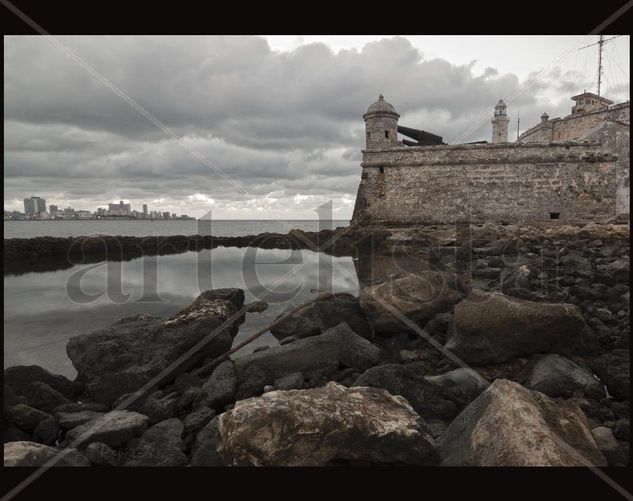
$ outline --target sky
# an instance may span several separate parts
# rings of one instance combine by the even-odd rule
[[[490,139],[492,112],[500,97],[508,104],[511,140],[516,137],[518,113],[521,132],[537,123],[544,110],[552,118],[570,114],[570,97],[585,90],[596,92],[598,51],[593,36],[287,36],[59,36],[54,41],[38,36],[8,36],[4,37],[4,209],[23,211],[23,198],[33,195],[45,198],[48,204],[92,210],[123,199],[139,211],[144,202],[152,209],[200,217],[209,212],[217,219],[316,219],[316,208],[331,200],[335,219],[350,219],[360,177],[364,132],[363,113],[381,92],[400,114],[399,124],[440,134],[448,144]],[[602,95],[618,102],[630,100],[629,36],[621,36],[605,44]]]

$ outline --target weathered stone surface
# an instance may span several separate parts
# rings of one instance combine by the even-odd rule
[[[73,413],[85,411],[102,412],[106,412],[110,410],[110,407],[104,404],[85,402],[72,402],[70,403],[61,405],[53,410],[53,414],[66,413]]]
[[[183,423],[175,418],[171,418],[154,425],[144,432],[137,445],[134,449],[128,452],[125,466],[182,466],[188,463],[188,458],[183,452],[184,445],[181,438],[183,430]]]
[[[191,466],[228,466],[228,462],[219,454],[218,449],[219,440],[218,425],[219,416],[215,416],[197,435],[192,448]]]
[[[265,385],[272,385],[276,379],[299,371],[307,378],[314,378],[332,373],[344,367],[351,367],[362,371],[378,363],[381,350],[354,332],[343,322],[320,335],[298,340],[290,344],[274,347],[266,351],[237,357],[234,362],[238,383],[237,398],[241,400],[261,393]]]
[[[53,466],[89,466],[90,464],[83,454],[75,449],[59,449],[33,442],[25,441],[4,443],[4,467],[17,466],[38,467],[46,465],[50,461],[57,458],[57,462]]]
[[[28,433],[22,430],[12,423],[5,421],[3,429],[3,442],[5,443],[17,441],[31,441],[31,434]]]
[[[469,404],[451,424],[440,438],[439,447],[443,465],[450,466],[584,466],[590,465],[603,466],[607,463],[599,450],[589,428],[585,416],[576,405],[565,401],[556,401],[538,392],[531,391],[516,383],[501,378],[493,382],[479,397]]]
[[[288,317],[270,329],[271,333],[280,341],[285,338],[292,336],[296,338],[303,338],[320,334],[342,322],[346,322],[353,331],[360,336],[368,339],[372,336],[371,328],[359,304],[358,298],[346,293],[339,293],[335,294],[322,294],[315,301],[296,313]]]
[[[119,396],[136,390],[167,367],[231,316],[242,306],[244,298],[243,291],[239,289],[218,289],[204,292],[190,305],[168,319],[160,320],[142,315],[120,321],[105,329],[73,337],[68,342],[67,353],[79,373],[78,377],[85,382],[85,392],[91,399],[101,403],[110,404]],[[171,373],[171,377],[189,368],[205,357],[215,357],[230,349],[232,338],[236,333],[243,316],[201,349],[176,371]]]
[[[92,442],[82,451],[91,464],[98,466],[119,466],[119,454],[107,445],[100,442]]]
[[[81,384],[72,381],[61,375],[55,375],[39,366],[34,365],[30,366],[16,366],[5,369],[4,374],[4,383],[12,388],[17,395],[24,395],[28,385],[33,382],[41,382],[46,384],[66,397],[71,398],[81,390]]]
[[[284,390],[299,389],[303,389],[305,384],[305,379],[302,373],[298,372],[295,372],[279,378],[275,380],[273,385],[275,390]]]
[[[98,412],[87,410],[76,412],[60,412],[56,414],[58,418],[61,428],[65,430],[69,430],[104,415],[104,412]]]
[[[597,341],[586,325],[580,311],[575,305],[564,304],[537,303],[512,297],[499,293],[473,290],[465,299],[455,306],[453,323],[450,328],[450,336],[445,348],[454,352],[463,359],[470,362],[486,364],[506,361],[516,356],[540,352],[587,353],[597,349]]]
[[[49,417],[39,422],[33,432],[33,441],[47,445],[54,445],[59,438],[60,428],[58,421],[54,417]]]
[[[610,429],[604,426],[593,428],[592,433],[599,449],[606,459],[609,466],[625,466],[627,463],[627,459]]]
[[[205,406],[201,406],[194,411],[187,415],[183,422],[185,435],[196,432],[203,428],[215,415],[215,411]]]
[[[161,392],[156,392],[148,397],[139,407],[138,412],[148,417],[149,419],[148,424],[151,425],[167,419],[175,417],[180,398],[180,394],[176,392],[163,396]]]
[[[618,349],[602,355],[593,360],[591,366],[600,379],[604,382],[608,389],[609,393],[620,399],[625,399],[630,398],[630,350]]]
[[[49,414],[25,404],[18,404],[8,408],[6,414],[7,419],[16,425],[21,429],[25,431],[31,431],[43,420],[51,417]]]
[[[357,462],[380,464],[434,465],[438,459],[434,442],[425,424],[402,397],[394,396],[383,390],[372,388],[347,388],[332,382],[323,387],[307,390],[272,391],[261,397],[239,401],[232,410],[219,416],[217,423],[206,425],[212,430],[217,426],[211,441],[216,441],[216,451],[224,463],[232,465],[290,466],[313,466]],[[201,432],[196,443],[193,463],[200,465],[205,440],[209,434]]]
[[[457,415],[466,402],[447,391],[441,386],[427,379],[421,370],[412,365],[387,364],[371,368],[359,376],[354,383],[353,387],[370,387],[386,389],[391,395],[399,395],[406,399],[416,412],[424,418],[451,418]]]
[[[32,381],[25,389],[24,395],[31,406],[48,413],[53,413],[54,409],[70,402],[67,398],[47,384],[39,381]]]
[[[112,411],[72,429],[66,434],[65,441],[69,444],[77,446],[82,445],[86,445],[93,442],[102,442],[112,447],[120,447],[133,438],[142,435],[147,427],[148,420],[147,416],[131,411],[119,410],[121,411]]]
[[[235,397],[237,382],[233,361],[227,360],[218,365],[208,379],[202,386],[196,400],[196,406],[202,405],[214,409],[219,409],[223,407],[227,404],[234,401]]]
[[[570,360],[557,354],[549,354],[540,358],[533,367],[525,384],[527,388],[540,392],[552,397],[571,397],[576,390],[582,390],[587,397],[599,400],[606,395],[602,384],[593,377],[591,373]]]
[[[488,382],[474,370],[466,368],[459,368],[440,375],[432,376],[426,376],[427,380],[439,385],[448,392],[453,394],[466,402],[470,402],[478,396],[489,386]]]
[[[376,331],[382,333],[390,333],[406,331],[410,329],[399,319],[400,315],[407,317],[415,323],[422,325],[437,313],[448,311],[453,305],[462,299],[462,294],[456,290],[455,278],[440,272],[430,271],[422,271],[417,274],[394,279],[373,286],[362,288],[360,296],[360,306]],[[395,316],[392,309],[400,314]]]

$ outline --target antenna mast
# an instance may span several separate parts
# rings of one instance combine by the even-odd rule
[[[517,112],[517,142],[519,138],[519,132],[520,118],[520,114],[521,113]]]
[[[597,94],[600,98],[601,92],[601,80],[603,67],[602,66],[602,57],[603,45],[608,42],[623,35],[614,36],[605,40],[603,35],[599,35],[599,41],[595,43],[579,48],[578,51],[598,44],[598,71],[597,90]]]

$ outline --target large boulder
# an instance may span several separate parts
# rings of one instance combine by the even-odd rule
[[[425,378],[423,370],[412,364],[405,365],[393,364],[387,364],[368,369],[355,380],[353,387],[371,387],[384,389],[393,395],[399,395],[406,399],[416,412],[425,419],[450,419],[457,415],[466,402],[445,389],[440,385]]]
[[[602,355],[593,360],[591,366],[600,379],[605,383],[610,394],[619,399],[626,399],[630,398],[630,351],[625,349],[618,349]]]
[[[261,393],[265,385],[273,385],[277,379],[299,371],[307,379],[316,379],[333,373],[342,368],[352,368],[362,371],[378,363],[382,351],[365,339],[353,332],[346,324],[342,323],[320,335],[298,340],[292,343],[271,348],[267,350],[238,357],[233,361],[237,378],[237,398],[241,400]]]
[[[188,458],[183,452],[184,445],[181,438],[183,430],[183,423],[175,418],[171,418],[154,425],[144,432],[136,446],[128,452],[125,466],[183,466],[188,462]]]
[[[104,412],[98,412],[87,410],[76,412],[60,412],[56,414],[61,428],[66,431],[74,428],[104,415]]]
[[[568,401],[555,401],[541,393],[529,390],[517,383],[498,378],[481,395],[466,407],[441,436],[439,446],[443,466],[605,466],[606,462],[593,437],[586,418],[578,406]]]
[[[124,445],[130,440],[143,434],[147,427],[148,417],[133,411],[119,410],[115,410],[91,420],[70,430],[66,435],[65,441],[72,446],[76,446],[87,445],[93,442],[102,442],[109,446],[117,448]]]
[[[234,365],[232,361],[228,360],[218,365],[208,379],[202,386],[197,396],[195,406],[206,406],[212,409],[223,408],[225,405],[234,401],[235,397],[237,382]]]
[[[346,322],[355,333],[365,338],[370,338],[372,334],[371,329],[359,304],[358,298],[348,293],[337,293],[335,294],[324,294],[318,297],[299,311],[289,316],[270,329],[271,333],[280,341],[288,337],[303,338],[320,334],[342,322]]]
[[[363,288],[360,294],[360,305],[376,332],[390,334],[410,330],[400,317],[406,317],[418,325],[422,325],[437,313],[450,311],[453,305],[460,301],[463,296],[459,289],[456,277],[438,271],[422,271],[417,274],[411,274],[406,276],[385,281],[379,284]]]
[[[13,423],[21,429],[25,431],[32,431],[43,420],[52,417],[51,415],[28,405],[20,403],[14,406],[9,407],[6,412],[5,415],[9,422]]]
[[[33,365],[31,366],[15,366],[7,368],[4,372],[4,384],[12,388],[17,395],[24,395],[28,386],[34,382],[41,382],[46,384],[67,398],[71,398],[77,394],[81,389],[81,384],[70,380],[63,376],[54,374],[39,366]]]
[[[45,465],[54,460],[51,466],[90,466],[89,462],[84,455],[75,449],[60,449],[37,443],[28,441],[17,441],[4,444],[4,466],[15,466],[40,467]]]
[[[486,389],[489,385],[488,381],[486,380],[473,369],[460,367],[460,368],[439,375],[431,376],[425,376],[426,380],[439,385],[446,391],[456,396],[465,402],[469,402],[473,400]]]
[[[549,354],[540,358],[532,368],[525,384],[527,388],[540,392],[552,397],[571,397],[578,390],[582,390],[587,397],[599,400],[606,395],[602,385],[590,372],[568,359],[557,354]]]
[[[54,389],[48,384],[38,381],[32,381],[25,389],[24,395],[31,406],[48,413],[52,413],[59,406],[70,403],[68,399],[62,394]]]
[[[119,321],[108,328],[73,337],[68,342],[67,353],[78,372],[78,379],[85,382],[85,394],[92,400],[110,405],[119,396],[136,390],[163,371],[181,356],[235,314],[245,301],[242,289],[219,289],[204,292],[190,305],[166,320],[140,315]],[[229,350],[243,316],[241,316],[200,349],[166,377],[174,377],[180,372],[187,370],[204,357],[215,357]]]
[[[324,387],[306,390],[272,391],[260,397],[239,401],[234,408],[213,420],[199,434],[193,448],[192,465],[221,464],[240,466],[316,466],[353,463],[383,464],[432,465],[438,463],[436,448],[427,426],[403,398],[375,388],[346,388],[331,381]]]
[[[473,290],[466,298],[455,306],[453,320],[449,330],[449,337],[446,347],[464,360],[472,363],[491,364],[503,362],[517,356],[541,352],[550,352],[587,354],[597,349],[597,340],[586,324],[578,307],[571,304],[538,303],[508,296],[501,293]]]

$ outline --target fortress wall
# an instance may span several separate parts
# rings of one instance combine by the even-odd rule
[[[562,143],[549,145],[537,144],[467,145],[383,149],[363,151],[363,167],[353,220],[391,224],[550,220],[550,212],[559,212],[561,220],[596,219],[608,218],[615,215],[616,172],[614,157],[603,154],[599,143]]]

